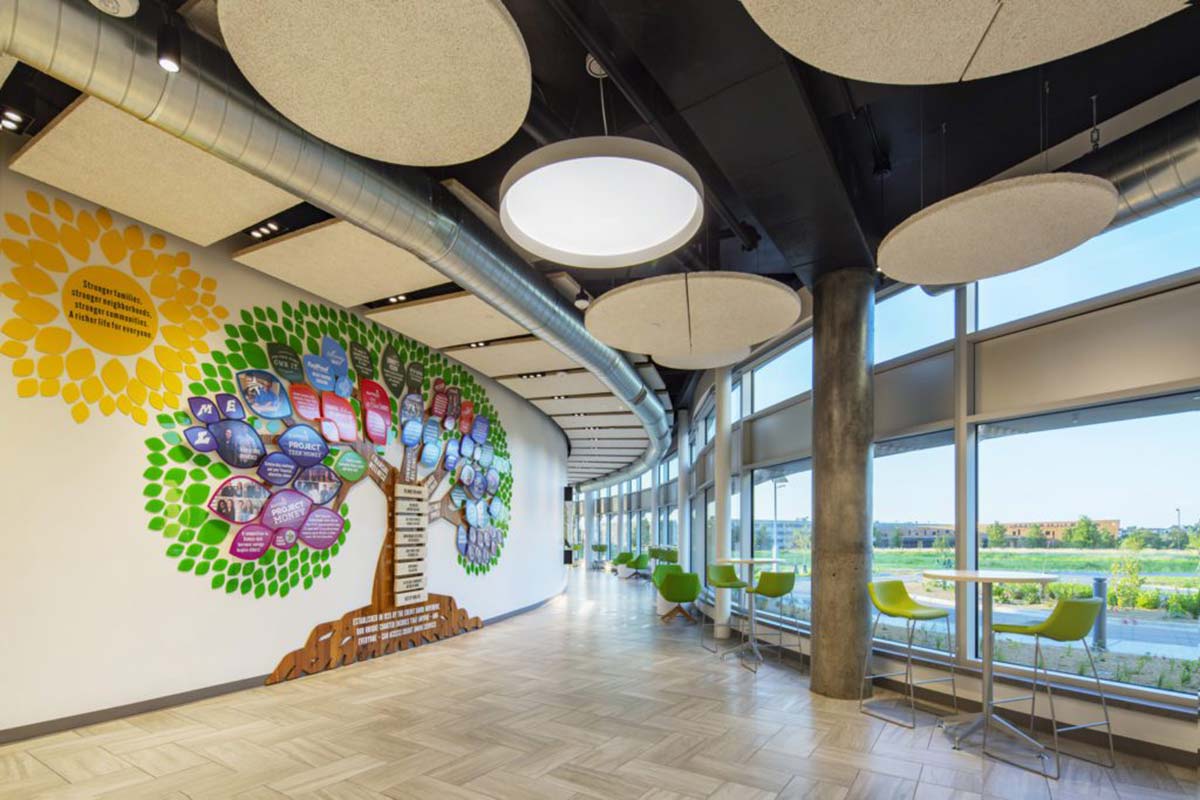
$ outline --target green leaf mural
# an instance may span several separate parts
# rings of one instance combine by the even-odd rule
[[[213,515],[206,505],[214,492],[235,470],[204,452],[196,452],[183,441],[182,430],[196,423],[187,412],[158,413],[159,435],[145,439],[146,463],[141,469],[148,531],[165,541],[165,554],[180,572],[190,572],[205,581],[214,591],[256,598],[280,597],[312,588],[316,581],[328,579],[338,554],[352,544],[348,503],[339,508],[346,522],[336,544],[321,552],[299,543],[285,551],[270,550],[256,561],[243,561],[228,554],[237,527]],[[423,345],[343,310],[321,305],[284,301],[277,307],[254,307],[240,311],[241,324],[224,324],[224,349],[214,348],[198,365],[204,380],[187,384],[192,395],[237,394],[234,373],[244,369],[271,369],[267,352],[270,342],[285,343],[301,355],[320,355],[320,339],[327,334],[347,348],[353,340],[370,352],[375,368],[386,346],[394,349],[405,363],[416,360],[424,364],[426,394],[437,376],[460,388],[462,399],[474,402],[476,415],[487,415],[491,421],[488,440],[498,458],[509,460],[507,437],[496,410],[480,385],[465,369]],[[486,574],[498,561],[508,536],[509,519],[493,521],[503,537],[496,557],[483,564],[472,564],[459,555],[457,561],[467,575]],[[504,469],[496,495],[510,509],[513,475]],[[247,419],[260,433],[277,434],[285,429],[280,420]],[[397,398],[391,397],[392,435],[397,434]],[[359,377],[351,361],[348,377],[355,386]],[[430,535],[453,535],[435,527]],[[336,463],[332,451],[326,463]],[[237,474],[254,475],[250,469]]]

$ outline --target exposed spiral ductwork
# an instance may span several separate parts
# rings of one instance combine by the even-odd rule
[[[1099,176],[1111,180],[1118,192],[1118,210],[1107,231],[1200,197],[1200,102],[1189,105],[1064,166],[1062,170]],[[935,296],[954,289],[956,285],[921,286],[927,294]]]
[[[129,20],[106,16],[83,0],[0,0],[0,51],[86,93],[99,98],[179,138],[414,253],[456,283],[489,303],[592,373],[635,413],[647,431],[650,444],[644,454],[624,469],[580,485],[581,490],[599,489],[636,475],[656,464],[669,445],[671,424],[662,404],[623,355],[588,334],[577,311],[539,274],[436,181],[421,170],[383,164],[347,153],[305,132],[272,109],[244,80],[228,53],[189,31],[180,20],[184,69],[172,75],[159,68],[155,53],[158,16],[147,13]]]
[[[1116,186],[1119,194],[1118,210],[1110,229],[1154,214],[1192,199],[1200,198],[1200,103],[1193,103],[1072,163],[1066,169],[1107,178]]]

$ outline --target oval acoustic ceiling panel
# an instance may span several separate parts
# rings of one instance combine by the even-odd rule
[[[1155,22],[1188,6],[1187,0],[1139,0],[1117,4],[1107,0],[915,0],[742,0],[744,6],[763,31],[792,55],[824,71],[860,81],[888,84],[935,84],[977,79],[1006,73],[1056,60],[1111,41]]]
[[[736,364],[748,358],[751,352],[750,346],[722,352],[703,353],[655,354],[651,355],[652,360],[658,365],[669,368],[692,371],[711,369]]]
[[[614,348],[635,353],[652,354],[657,362],[683,369],[701,369],[742,360],[753,345],[783,333],[799,319],[803,308],[798,294],[786,285],[765,277],[738,272],[714,271],[665,275],[636,281],[611,290],[592,303],[585,316],[585,325],[594,336]],[[703,366],[682,366],[693,363]]]
[[[282,0],[220,0],[218,11],[222,35],[234,60],[254,88],[281,113],[312,134],[345,150],[381,161],[420,166],[450,165],[479,158],[499,148],[518,130],[528,110],[531,91],[531,66],[522,34],[500,0],[339,0],[335,3]]]
[[[930,285],[964,283],[1019,270],[1065,253],[1103,231],[1110,223],[1117,210],[1118,193],[1110,181],[1095,176],[1072,173],[1052,173],[1007,179],[985,184],[936,203],[911,216],[885,236],[876,255],[879,269],[890,277],[903,282]]]

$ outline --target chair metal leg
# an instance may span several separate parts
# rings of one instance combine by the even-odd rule
[[[911,717],[911,728],[916,729],[915,687],[912,660],[912,655],[913,641],[916,628],[916,620],[908,620],[907,625],[906,672],[906,680],[908,685],[909,695],[909,701]]]
[[[1064,726],[1058,725],[1054,702],[1053,690],[1048,668],[1044,663],[1040,646],[1040,636],[1035,636],[1034,675],[1030,715],[1030,733],[1034,730],[1036,719],[1037,674],[1040,667],[1044,678],[1050,712],[1050,724],[1052,736],[1052,750],[1054,754],[1054,770],[1036,770],[988,751],[987,746],[988,719],[984,726],[984,753],[990,757],[1055,781],[1062,775],[1061,762],[1062,753],[1059,743],[1059,734],[1082,729],[1105,726],[1108,732],[1109,750],[1107,762],[1097,760],[1067,752],[1070,757],[1108,768],[1115,768],[1115,751],[1113,743],[1112,729],[1105,696],[1092,653],[1086,639],[1082,640],[1092,670],[1104,717],[1102,721]],[[1013,727],[1013,732],[1040,748],[1039,757],[1045,759],[1048,755],[1045,746]],[[999,723],[1008,724],[998,719]]]
[[[1078,756],[1072,756],[1107,768],[1115,768],[1115,752],[1111,722],[1107,707],[1106,698],[1090,648],[1085,637],[1082,641],[1091,666],[1104,717],[1103,722],[1098,722],[1085,725],[1072,726],[1061,730],[1077,729],[1087,727],[1099,727],[1101,724],[1105,726],[1107,731],[1109,757],[1107,763]]]
[[[951,675],[950,680],[952,687],[952,698],[953,710],[957,714],[959,710],[957,697],[956,674],[956,661],[952,660],[950,664],[950,671]],[[949,614],[945,618],[947,633],[947,650],[951,655],[952,659],[956,658],[951,632],[950,621]]]

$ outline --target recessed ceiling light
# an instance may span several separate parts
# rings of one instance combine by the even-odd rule
[[[19,123],[23,121],[22,115],[15,111],[11,110],[6,110],[2,113],[5,118],[14,122]]]
[[[4,118],[6,119],[0,120],[0,124],[4,129],[11,130],[16,130],[18,127],[17,123],[10,119]]]
[[[261,232],[257,230],[252,230],[251,232],[250,230],[250,235],[254,238],[261,238],[262,236]]]
[[[181,39],[179,30],[169,23],[165,23],[159,27],[157,39],[157,57],[160,67],[167,72],[176,73],[180,71],[182,61],[181,54]]]
[[[272,231],[279,231],[279,226],[274,222],[272,221],[267,223],[267,227]]]

